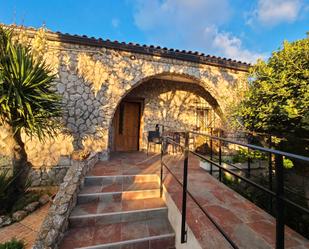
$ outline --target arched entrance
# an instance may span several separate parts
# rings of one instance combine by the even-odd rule
[[[185,129],[201,131],[210,126],[216,126],[220,125],[223,116],[218,103],[214,97],[193,79],[182,76],[163,75],[154,77],[142,82],[128,92],[122,99],[117,107],[110,127],[109,136],[109,147],[111,151],[134,151],[146,149],[147,145],[147,132],[155,129],[155,125],[159,123],[181,130]]]

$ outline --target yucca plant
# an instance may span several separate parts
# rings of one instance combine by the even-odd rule
[[[10,128],[12,139],[12,144],[10,145],[12,154],[13,174],[16,179],[16,191],[22,191],[26,182],[29,171],[29,164],[27,160],[27,156],[21,136],[22,131],[31,137],[36,135],[41,141],[45,137],[55,134],[60,122],[56,119],[61,116],[61,100],[55,89],[53,84],[55,76],[51,71],[42,58],[35,58],[32,53],[30,45],[21,44],[13,40],[13,30],[0,26],[0,124]]]

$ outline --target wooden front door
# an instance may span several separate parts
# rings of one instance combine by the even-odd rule
[[[131,102],[123,101],[119,106],[116,111],[113,124],[114,132],[114,151],[135,151],[139,150],[139,140],[140,118],[141,104],[137,102]]]

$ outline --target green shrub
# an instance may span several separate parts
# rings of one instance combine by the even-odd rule
[[[13,182],[14,182],[14,178],[13,176],[9,174],[9,170],[8,169],[4,169],[6,170],[1,171],[0,176],[0,214],[8,211],[9,207],[12,207],[16,200],[15,189]]]
[[[42,194],[32,191],[26,193],[17,200],[16,201],[12,207],[10,211],[12,213],[14,212],[22,209],[29,204],[33,202],[38,201],[41,195]]]
[[[16,179],[15,175],[10,175],[10,170],[6,169],[1,171],[0,172],[0,214],[6,213],[10,213],[11,212],[13,207],[18,200],[23,198],[27,193],[30,184],[29,180],[28,183],[24,187],[23,191],[17,191],[16,186]]]
[[[248,161],[249,158],[251,160],[249,161],[258,160],[265,160],[266,158],[265,154],[262,153],[262,152],[255,150],[249,150],[249,152],[247,148],[239,148],[238,153],[232,157],[232,163],[243,163]]]
[[[283,164],[284,168],[289,169],[293,168],[294,167],[294,163],[289,159],[285,158],[283,160]]]
[[[7,242],[0,244],[0,249],[24,249],[24,242],[20,240],[18,240],[14,238],[13,239]]]

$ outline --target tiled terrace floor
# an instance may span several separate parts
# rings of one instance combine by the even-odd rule
[[[46,216],[50,206],[50,204],[48,203],[31,214],[19,222],[17,222],[11,225],[6,227],[0,228],[0,243],[3,243],[8,241],[14,238],[23,240],[25,244],[25,249],[29,249],[32,248],[34,242],[38,232],[45,217]]]
[[[199,161],[193,154],[189,159],[188,189],[210,215],[223,229],[228,236],[236,243],[239,248],[275,248],[275,219],[271,216],[212,177],[199,167]],[[160,161],[160,155],[150,155],[147,157],[145,153],[138,152],[136,153],[121,153],[113,154],[109,162],[99,162],[91,172],[92,175],[113,175],[148,174],[159,173]],[[232,248],[229,244],[190,197],[187,201],[187,223],[202,247],[203,248]],[[172,176],[171,174],[165,174],[164,185],[180,211],[181,210],[182,188]],[[309,248],[309,241],[287,227],[286,230],[285,248],[301,249],[302,248]],[[176,177],[182,181],[182,156],[165,156],[165,160]]]

